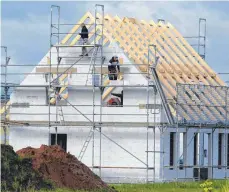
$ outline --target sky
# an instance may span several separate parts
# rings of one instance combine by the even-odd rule
[[[1,7],[1,45],[8,46],[8,54],[11,58],[10,64],[29,64],[36,65],[48,51],[50,46],[49,42],[50,38],[50,9],[51,5],[59,5],[61,8],[61,23],[76,23],[83,16],[86,11],[90,11],[94,14],[94,7],[95,3],[101,4],[105,5],[105,14],[116,15],[121,16],[134,17],[138,19],[152,20],[163,19],[173,24],[183,36],[198,36],[198,28],[199,18],[207,18],[206,59],[207,63],[217,72],[229,73],[229,16],[228,12],[229,8],[229,2],[197,2],[193,1],[187,2],[182,1],[166,2],[151,1],[143,2],[128,2],[124,1],[120,2],[94,2],[84,1],[46,2],[48,1],[32,2],[27,1],[21,2],[8,2],[4,1]],[[9,72],[22,72],[29,73],[34,67],[8,67]],[[24,76],[13,77],[13,82],[18,83],[23,80]],[[222,80],[229,81],[229,75],[222,75]],[[69,30],[65,28],[64,31],[66,32]],[[196,42],[189,43],[198,43]]]

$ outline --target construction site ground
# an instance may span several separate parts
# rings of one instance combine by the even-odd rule
[[[153,184],[122,184],[110,185],[112,186],[119,192],[206,192],[204,191],[211,192],[229,192],[229,181],[221,180],[215,180],[211,181],[208,182],[212,183],[212,191],[209,186],[208,190],[204,190],[204,188],[200,186],[205,182],[190,182],[186,183],[182,182],[178,183],[173,183]],[[85,192],[87,191],[77,190],[78,191],[63,189],[59,188],[54,191],[59,192]],[[50,190],[50,191],[45,190],[40,192],[54,192]],[[35,191],[31,191],[29,192],[33,192]]]
[[[73,190],[77,190],[92,191],[115,192],[115,190],[110,187],[104,182],[85,165],[82,163],[74,156],[69,153],[66,153],[62,148],[57,145],[51,146],[42,145],[38,148],[27,147],[20,150],[15,153],[12,146],[7,145],[1,145],[1,161],[2,165],[1,170],[1,187],[2,191],[10,191],[15,192],[30,191],[30,190],[34,191],[43,189],[47,190],[52,189],[53,192],[58,188],[64,188]]]
[[[229,181],[223,180],[218,180],[208,181],[196,182],[178,182],[147,184],[115,184],[107,185],[85,165],[72,155],[66,152],[58,146],[49,146],[43,145],[39,148],[28,147],[20,150],[15,153],[12,147],[8,145],[1,145],[1,160],[2,164],[1,171],[1,190],[3,191],[24,192],[22,191],[33,192],[37,191],[46,192],[84,192],[88,191],[93,192],[157,192],[199,192],[204,191],[203,183],[210,189],[206,192],[214,191],[219,192],[229,192]]]

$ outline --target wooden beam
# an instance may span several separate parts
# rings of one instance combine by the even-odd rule
[[[104,93],[102,96],[102,100],[105,100],[110,93],[116,88],[114,87],[109,87]],[[120,74],[118,79],[120,80],[123,80],[123,76],[121,75]]]
[[[133,47],[137,45],[132,43],[135,42],[130,40],[132,39],[128,39],[128,43],[129,45],[126,44],[126,38],[123,39],[120,37],[124,36],[125,38],[125,24],[122,23],[121,28],[123,25],[123,29],[119,28],[118,30],[117,28],[118,34],[116,31],[116,38],[123,47],[128,50],[129,55],[131,55],[134,59],[136,63],[142,63],[140,59],[140,58],[135,55],[136,51],[131,49],[130,46]],[[165,84],[172,94],[173,95],[175,95],[175,87],[176,82],[170,76],[166,76],[166,78],[169,78],[170,82],[173,84],[174,88],[171,88],[171,85],[164,81],[165,77],[164,75],[164,78],[161,79],[164,84]],[[132,31],[134,31],[134,33],[138,33],[134,28],[133,24],[129,23],[127,24],[132,27]],[[166,71],[162,69],[160,65],[158,65],[159,71]],[[143,43],[137,42],[141,45],[138,46],[143,46]],[[128,19],[126,19],[126,22],[128,22]],[[144,47],[141,48],[144,49]],[[144,41],[143,39],[142,41]],[[136,42],[136,39],[135,40]]]
[[[173,30],[173,31],[178,38],[179,36],[179,38],[184,45],[185,43],[185,47],[186,47],[188,51],[190,51],[192,55],[194,55],[197,60],[198,61],[199,61],[201,65],[202,65],[204,69],[201,70],[204,70],[205,69],[208,73],[210,76],[215,76],[215,79],[219,85],[223,86],[227,86],[226,85],[219,77],[207,64],[190,45],[186,41],[182,36],[175,28],[175,27],[172,26],[172,24],[170,24]]]
[[[57,68],[57,67],[51,67],[51,73],[57,73],[57,70],[59,74],[60,73],[64,73],[65,71],[66,75],[68,73],[75,73],[77,72],[77,68],[70,68],[69,70],[69,67],[58,67],[58,70]],[[36,67],[36,73],[50,73],[50,67]]]
[[[161,48],[161,46],[155,42],[154,41],[154,39],[158,39],[156,40],[160,42],[159,43],[163,44],[162,39],[160,38],[163,33],[166,29],[167,28],[163,28],[164,30],[162,31],[161,32],[159,28],[159,36],[158,34],[157,38],[153,38],[153,37],[148,35],[146,30],[150,31],[151,26],[149,26],[146,22],[144,27],[143,25],[142,34],[143,32],[144,36],[148,36],[148,37],[151,41],[152,42],[156,44],[157,46],[157,48],[162,55],[165,56],[165,60],[163,57],[160,57],[160,60],[162,60],[162,65],[167,72],[171,75],[175,75],[176,79],[177,79],[181,82],[185,83],[185,79],[187,82],[188,78],[185,78],[187,76],[183,75],[182,75],[182,71],[177,67],[177,63],[175,64],[174,65],[174,60],[173,62],[168,54],[167,55],[168,50],[166,46],[165,49],[165,50]],[[167,52],[165,52],[166,50]],[[180,77],[182,76],[182,78]],[[184,80],[183,78],[184,77]]]
[[[69,34],[67,34],[61,42],[61,44],[66,44],[68,40],[72,37],[73,33],[75,33],[79,28],[81,23],[82,23],[92,14],[89,12],[87,12],[79,21],[70,31]]]
[[[80,35],[78,35],[71,41],[70,45],[75,45],[80,38]],[[90,18],[91,20],[89,23],[90,26],[95,22]],[[90,37],[93,35],[89,34]],[[88,29],[89,29],[89,28],[88,27]]]
[[[167,37],[164,37],[168,40],[166,41],[171,43],[168,44],[175,50],[176,50],[177,54],[183,59],[185,64],[188,66],[189,70],[193,73],[195,77],[201,78],[202,82],[204,82],[206,84],[215,84],[209,76],[204,75],[205,71],[203,71],[198,63],[194,60],[192,55],[184,49],[184,46],[182,45],[181,44],[173,34],[168,30],[167,32],[170,37],[176,44],[174,46],[171,42],[171,40],[170,39],[169,41]],[[183,53],[176,47],[177,45],[183,52]],[[184,54],[188,56],[187,59],[184,55]],[[194,65],[195,67],[192,66]],[[198,73],[198,77],[197,75]],[[204,78],[205,77],[207,78]]]
[[[199,74],[198,78],[205,84],[208,85],[210,84],[211,85],[218,85],[210,76],[209,74],[207,77],[200,73]],[[189,70],[193,72],[194,71],[196,70],[193,66],[192,64],[193,64],[196,66],[196,68],[202,70],[200,64],[196,62],[193,58],[194,57],[191,57],[192,63],[191,65],[190,63],[189,66]],[[186,51],[185,51],[183,47],[177,39],[177,38],[173,36],[173,35],[169,30],[168,32],[170,36],[178,45],[185,53],[186,54],[190,54]],[[174,46],[173,47],[174,50],[177,50],[178,53],[180,53],[181,57],[185,59],[187,61],[179,50]],[[212,99],[212,102],[216,104],[214,105],[219,105],[217,99],[216,101],[213,97]],[[212,109],[215,113],[218,113],[214,110],[216,109]],[[169,42],[168,38],[166,37],[165,37],[168,41]],[[223,112],[221,108],[220,110],[222,112]],[[194,78],[197,78],[195,75]],[[212,110],[210,109],[209,109],[210,112]],[[197,83],[199,84],[199,80]],[[198,71],[195,72],[198,73]],[[208,81],[205,80],[208,79]],[[212,93],[207,93],[210,94]],[[203,71],[202,73],[204,73]],[[193,80],[193,77],[192,78]]]
[[[59,92],[59,94],[61,94],[65,91],[68,86],[68,82],[66,82],[65,81],[64,86],[63,88],[62,86]],[[63,74],[62,76],[61,74],[60,81],[61,83],[68,75],[67,74]],[[55,97],[51,99],[50,98],[50,103],[53,104],[56,102],[56,98]],[[68,96],[68,93],[67,94]],[[63,95],[62,96],[63,98]]]
[[[184,71],[182,66],[178,63],[180,62],[178,57],[170,50],[166,43],[162,41],[162,37],[160,37],[164,34],[162,32],[161,35],[158,36],[157,40],[163,47],[162,49],[161,46],[157,46],[158,49],[161,53],[166,58],[166,62],[165,63],[167,64],[166,67],[167,68],[171,67],[172,71],[168,71],[169,73],[174,74],[171,72],[173,71],[177,78],[178,75],[181,78],[183,78],[183,82],[186,83],[190,81],[189,76],[190,76],[189,73],[192,74],[189,72],[183,72],[182,74],[182,71]],[[151,26],[147,23],[146,22],[144,27],[145,27],[147,31],[151,30]],[[153,41],[152,36],[150,39]],[[143,30],[144,35],[147,35],[144,32]],[[163,57],[162,58],[163,60]]]
[[[169,47],[166,45],[167,44],[162,42],[160,37],[164,37],[167,41],[168,39],[162,32],[159,38],[157,38],[158,41],[159,39],[159,41],[163,46],[167,46],[167,48]],[[159,51],[163,52],[163,48],[162,50],[160,46],[156,47],[160,50]],[[215,112],[218,116],[219,114],[219,112],[218,114],[216,110]],[[177,82],[179,82],[179,78],[177,78]],[[176,49],[176,47],[172,47],[175,49]],[[164,54],[168,56],[165,52]],[[192,79],[195,79],[196,81],[196,79],[192,77]],[[145,37],[147,34],[144,34]],[[170,53],[171,53],[173,52],[168,52]],[[166,50],[168,51],[168,49]],[[173,56],[174,58],[174,55]],[[187,78],[186,79],[187,81]]]
[[[9,107],[11,103],[10,100],[6,103],[6,106],[3,106],[1,109],[1,115],[6,112],[4,111],[7,110]]]
[[[103,44],[105,45],[107,42],[112,40],[111,36],[110,36],[108,32],[107,34],[106,26],[104,23],[104,29],[103,27],[104,33],[104,37]],[[70,44],[71,45],[75,45],[80,38],[80,36],[79,35],[75,37]],[[89,15],[90,20],[91,20],[89,24],[91,24],[89,25],[93,24],[95,19],[94,18],[92,15]],[[96,42],[98,42],[102,37],[100,34],[98,37],[97,35]],[[96,31],[97,32],[103,28],[101,26],[97,26]],[[92,38],[93,34],[89,34],[89,41]],[[100,18],[102,17],[98,14],[97,17]],[[94,44],[94,40],[93,40],[91,44]],[[94,33],[93,29],[94,31],[94,25],[92,30]]]
[[[197,80],[197,83],[196,81],[197,77],[195,74],[196,73],[197,73],[199,72],[194,70],[197,70],[193,67],[194,66],[188,63],[189,64],[188,67],[191,72],[194,73],[194,76],[192,76],[192,78],[198,85],[199,84],[199,80]],[[181,57],[182,58],[187,62],[189,62],[182,54],[176,47],[177,46],[172,46],[172,44],[168,42],[170,41],[166,36],[162,36],[167,40],[167,43],[171,45],[173,48],[173,49],[177,51],[177,53],[179,53]],[[203,74],[199,73],[198,77],[204,84],[208,85],[210,83],[204,78]],[[210,113],[214,113],[218,115],[220,114],[214,109],[209,109],[204,111],[209,111],[206,113],[212,114]],[[174,41],[177,42],[177,39],[171,35],[173,34],[169,33],[169,36],[174,38]],[[210,77],[209,75],[208,77],[209,81],[212,83],[214,83]],[[197,66],[197,68],[199,68],[199,64],[193,63],[193,64]],[[214,102],[215,102],[214,98],[213,101]],[[213,119],[214,119],[213,115],[212,118]],[[188,54],[188,52],[185,53]],[[194,62],[196,61],[191,61]],[[181,44],[180,46],[182,46]],[[210,92],[209,94],[211,94]]]

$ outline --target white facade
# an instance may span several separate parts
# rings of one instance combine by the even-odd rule
[[[228,163],[228,148],[229,130],[224,128],[215,129],[207,128],[191,128],[187,129],[183,128],[179,128],[177,136],[176,134],[176,130],[175,128],[165,132],[163,136],[164,144],[164,149],[162,145],[162,149],[165,153],[164,160],[164,165],[169,165],[170,156],[169,158],[170,148],[169,140],[170,138],[170,132],[175,132],[175,143],[174,148],[175,152],[174,161],[174,166],[180,165],[176,160],[182,156],[182,159],[184,159],[184,164],[190,167],[180,169],[175,167],[172,169],[164,169],[164,174],[166,179],[170,180],[176,178],[184,179],[185,178],[189,179],[193,179],[194,173],[192,166],[194,165],[194,135],[197,135],[197,143],[196,162],[196,167],[206,168],[208,177],[209,178],[221,179],[228,178],[229,174],[229,166],[227,169]],[[222,134],[221,149],[221,168],[219,165],[219,134]],[[205,150],[207,154],[203,154]],[[197,176],[199,176],[199,172]],[[185,133],[185,135],[182,134]]]
[[[94,142],[90,142],[84,155],[82,162],[91,167],[93,163],[92,160],[94,157],[94,166],[99,166],[101,161],[101,176],[105,181],[114,182],[145,182],[148,174],[148,180],[153,181],[155,176],[155,181],[172,180],[176,178],[193,178],[193,168],[185,168],[181,170],[174,168],[172,170],[163,166],[168,166],[170,162],[170,132],[175,132],[178,130],[169,128],[164,133],[158,128],[155,129],[155,142],[154,139],[153,127],[148,129],[148,142],[147,139],[147,126],[135,127],[134,123],[147,123],[147,110],[138,107],[142,104],[147,104],[147,88],[139,86],[145,86],[149,83],[144,77],[124,54],[117,48],[104,48],[104,54],[106,57],[105,66],[111,57],[115,54],[124,59],[124,63],[130,65],[121,67],[122,72],[127,73],[139,73],[137,74],[124,74],[124,81],[119,81],[120,84],[129,85],[136,85],[136,87],[123,87],[124,94],[123,105],[136,105],[127,107],[102,107],[102,122],[109,122],[115,125],[101,128],[102,136],[99,131],[95,131]],[[49,108],[47,105],[47,94],[45,88],[21,88],[16,88],[11,97],[11,103],[29,103],[29,107],[10,108],[10,119],[21,121],[43,121],[48,122],[49,118]],[[75,107],[92,121],[93,117],[93,88],[87,88],[83,86],[87,80],[87,74],[81,74],[89,72],[89,65],[83,65],[90,63],[90,58],[83,58],[80,62],[80,66],[75,65],[78,74],[69,75],[68,101],[73,105],[82,105]],[[28,146],[35,147],[40,147],[41,144],[50,145],[50,134],[55,133],[55,127],[46,127],[42,126],[14,126],[10,127],[10,139],[9,143],[17,150]],[[90,126],[78,126],[74,127],[68,126],[62,127],[58,125],[58,134],[67,134],[67,150],[77,158],[92,127]],[[203,165],[212,165],[210,161],[213,156],[213,165],[217,165],[218,161],[218,133],[220,132],[229,134],[229,130],[217,129],[214,132],[213,154],[208,149],[207,156],[203,161]],[[65,122],[71,121],[88,123],[87,119],[71,106],[62,106]],[[193,134],[200,130],[190,128],[187,133],[187,139],[184,145],[187,149],[186,157],[188,165],[193,165]],[[30,74],[22,81],[22,85],[48,85],[43,74],[35,75]],[[153,111],[149,110],[149,123],[153,125],[155,117],[156,123],[167,121],[162,109],[154,116]],[[213,178],[224,178],[226,172],[229,176],[229,169],[221,168],[223,169],[213,168]],[[179,143],[174,150],[174,162],[178,161],[180,154],[180,145],[184,143],[179,142],[179,136],[177,136],[175,142]],[[100,104],[100,91],[96,88],[95,97],[95,106]],[[149,89],[149,104],[154,104],[154,93],[152,88]],[[55,121],[56,117],[56,107],[51,105],[51,121]],[[64,56],[77,56],[80,48],[75,48],[74,52]],[[205,148],[206,144],[200,139],[198,143],[199,148]],[[73,59],[64,59],[61,63],[66,64],[74,62]],[[38,65],[46,64],[48,53]],[[94,114],[100,114],[100,107],[96,106],[94,109]],[[211,129],[201,129],[200,133],[211,133]],[[162,104],[158,94],[156,97],[156,104]],[[122,127],[116,127],[115,123],[127,123]],[[95,122],[99,122],[101,116],[95,115]],[[52,63],[57,63],[54,53],[52,59]],[[227,147],[224,147],[223,154],[226,158]],[[179,128],[178,132],[186,132],[186,129]],[[89,74],[89,85],[92,85],[92,79]],[[227,161],[225,157],[221,164],[226,165]],[[211,177],[212,172],[209,167],[208,177]],[[116,88],[113,92],[119,92],[121,88]],[[223,146],[227,146],[227,140],[224,140]],[[99,168],[92,169],[99,174]],[[147,161],[149,169],[147,173],[146,167]],[[79,85],[79,87],[71,87],[71,85]],[[66,53],[67,52],[69,48],[65,48]],[[31,73],[35,73],[35,68]],[[155,174],[154,169],[150,169],[155,166]]]

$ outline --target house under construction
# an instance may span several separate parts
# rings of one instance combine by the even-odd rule
[[[105,181],[110,182],[152,182],[172,180],[203,179],[209,178],[220,179],[227,178],[229,174],[229,123],[228,119],[229,103],[229,90],[227,86],[205,61],[203,57],[192,47],[173,25],[162,20],[157,22],[140,20],[133,18],[104,15],[104,5],[96,5],[94,14],[87,12],[69,32],[61,32],[62,27],[66,24],[60,23],[60,6],[51,6],[51,20],[50,49],[33,70],[25,78],[19,85],[9,83],[12,76],[6,78],[9,59],[6,55],[6,63],[1,67],[5,69],[5,80],[2,84],[6,93],[9,88],[13,90],[9,101],[5,100],[5,105],[1,108],[2,124],[2,142],[10,144],[16,150],[29,146],[38,147],[42,144],[59,144],[67,151],[79,158]],[[108,80],[108,62],[113,55],[118,55],[121,70],[117,80]],[[80,44],[80,37],[81,23],[85,23],[89,31],[89,43],[85,45]],[[87,49],[89,56],[80,56],[82,47]],[[58,91],[57,95],[54,91],[58,88]]]

